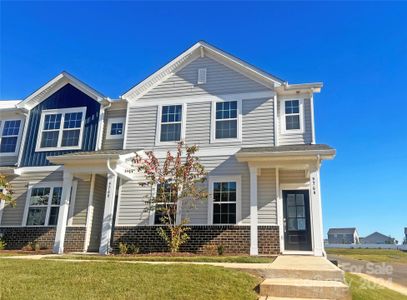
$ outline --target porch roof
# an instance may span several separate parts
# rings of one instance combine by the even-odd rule
[[[333,159],[336,153],[335,149],[327,145],[323,144],[302,144],[298,145],[287,145],[268,147],[257,147],[243,148],[239,150],[236,154],[237,160],[245,161],[252,160],[256,158],[267,158],[302,157],[306,158],[307,157],[318,156],[322,159]]]
[[[74,152],[66,154],[55,156],[47,156],[47,158],[50,162],[59,164],[62,163],[75,160],[84,159],[88,160],[113,159],[118,158],[122,155],[138,152],[143,149],[126,149],[124,150],[108,150],[90,151]]]

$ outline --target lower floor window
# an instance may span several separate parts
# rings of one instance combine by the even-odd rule
[[[236,224],[236,203],[237,196],[236,187],[237,185],[235,181],[231,181],[229,182],[213,182],[213,224]]]
[[[154,224],[157,225],[168,223],[174,224],[176,223],[177,207],[177,190],[169,183],[164,184],[159,184],[157,187],[155,206],[154,219]]]
[[[58,216],[62,193],[62,187],[32,187],[29,198],[29,204],[26,225],[48,226],[52,226],[57,225]]]

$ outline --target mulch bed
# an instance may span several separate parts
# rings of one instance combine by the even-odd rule
[[[51,254],[52,252],[53,251],[49,249],[46,249],[37,251],[29,250],[0,250],[0,256],[1,254],[16,255],[23,255],[21,254],[28,255]]]

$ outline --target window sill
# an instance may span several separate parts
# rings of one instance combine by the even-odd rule
[[[213,139],[211,140],[211,144],[224,143],[241,143],[242,141],[242,139],[238,138],[226,138],[224,139]]]
[[[107,137],[106,135],[106,140],[117,140],[124,139],[124,135],[115,135],[111,136],[113,135],[108,135]]]
[[[304,130],[285,130],[280,133],[283,135],[291,135],[304,134]]]
[[[37,148],[36,147],[35,152],[42,152],[59,151],[76,150],[81,150],[82,148],[81,146],[78,146],[74,147],[57,147],[41,148]]]
[[[18,152],[0,152],[0,155],[4,157],[7,156],[17,156],[18,154]]]

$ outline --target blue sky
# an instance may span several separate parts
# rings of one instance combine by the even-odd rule
[[[337,159],[323,163],[322,174],[323,210],[325,231],[330,227],[356,226],[363,236],[377,230],[401,239],[407,220],[407,3],[397,2],[392,3],[276,2],[171,3],[111,2],[7,2],[1,1],[0,99],[22,99],[62,71],[66,70],[108,96],[115,98],[197,41],[203,39],[226,51],[292,83],[323,81],[326,87],[315,98],[317,142],[330,144],[337,149]]]

